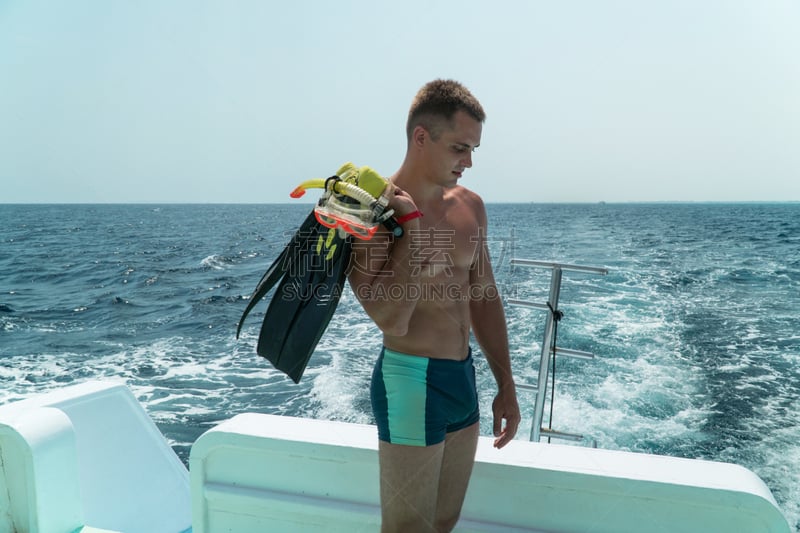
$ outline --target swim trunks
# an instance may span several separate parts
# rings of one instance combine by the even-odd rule
[[[479,420],[479,411],[471,349],[465,360],[436,359],[395,352],[384,347],[377,361],[373,372],[371,386],[371,402],[381,441],[414,446],[428,446],[444,441],[446,434],[471,426]]]

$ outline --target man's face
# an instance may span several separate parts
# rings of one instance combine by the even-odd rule
[[[482,124],[464,112],[460,111],[454,115],[451,128],[444,128],[437,141],[431,138],[426,148],[433,179],[440,185],[447,187],[455,186],[466,168],[470,168],[472,164],[472,153],[480,144]]]

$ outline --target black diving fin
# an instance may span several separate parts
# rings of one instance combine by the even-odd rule
[[[284,249],[265,272],[252,294],[237,327],[237,339],[246,317],[256,304],[277,285],[262,322],[257,345],[257,353],[267,359],[296,383],[300,380],[312,354],[335,312],[342,293],[349,263],[353,238],[370,239],[378,223],[383,223],[397,236],[402,236],[402,230],[391,217],[392,211],[385,209],[387,202],[381,196],[387,182],[368,167],[357,168],[348,162],[335,175],[327,180],[309,180],[293,191],[292,197],[300,197],[306,188],[324,188],[325,192],[314,210],[310,213]]]

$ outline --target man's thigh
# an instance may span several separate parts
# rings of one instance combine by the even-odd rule
[[[435,523],[438,531],[449,531],[454,527],[460,515],[474,463],[479,433],[479,422],[463,429],[447,434],[442,460],[439,483]]]
[[[437,496],[445,442],[430,446],[413,446],[393,444],[379,440],[380,483],[382,518],[382,531],[433,531],[437,504]]]

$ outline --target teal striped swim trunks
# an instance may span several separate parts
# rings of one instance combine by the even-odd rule
[[[384,347],[374,368],[371,385],[371,400],[380,440],[396,444],[416,446],[427,446],[443,442],[447,434],[470,426],[479,421],[479,413],[474,368],[471,351],[463,361],[422,357],[395,352]]]

